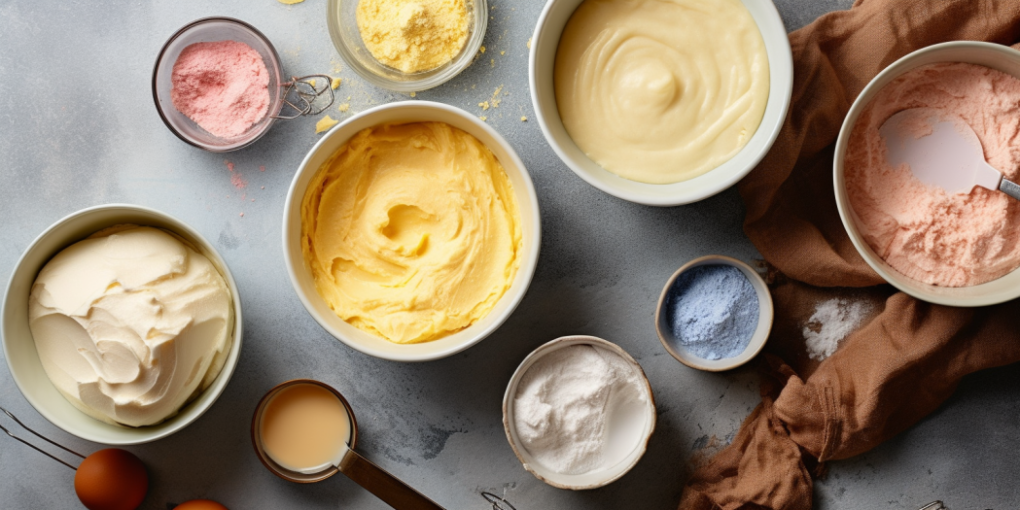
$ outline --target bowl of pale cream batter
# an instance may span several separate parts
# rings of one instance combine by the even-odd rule
[[[186,427],[209,409],[225,389],[238,362],[242,337],[241,304],[235,282],[223,259],[199,233],[181,221],[153,209],[125,204],[110,204],[83,209],[56,222],[33,241],[14,268],[0,312],[4,353],[13,379],[29,403],[52,424],[83,439],[109,445],[141,444],[166,437]],[[86,275],[76,271],[67,256],[82,254],[81,247],[111,242],[98,251],[112,257],[108,264]],[[219,350],[207,351],[203,346],[205,339],[227,335]],[[96,293],[96,285],[113,273],[117,280]],[[192,377],[176,377],[175,367]],[[161,272],[170,270],[174,278],[160,277]],[[82,307],[59,306],[82,302]],[[153,425],[128,426],[145,422]]]
[[[338,125],[311,149],[295,175],[285,205],[283,243],[286,265],[295,291],[310,314],[324,329],[343,343],[366,354],[395,361],[426,361],[449,356],[480,342],[503,324],[526,293],[537,263],[540,240],[540,224],[537,198],[528,172],[510,145],[494,129],[459,108],[432,102],[412,101],[387,104],[361,113]]]
[[[763,158],[778,135],[789,106],[793,83],[791,51],[783,23],[772,2],[725,0],[721,2],[705,0],[550,0],[541,14],[532,39],[529,70],[533,104],[545,138],[566,165],[589,184],[627,201],[656,206],[673,206],[699,201],[730,187],[746,175]]]
[[[834,162],[834,188],[839,214],[848,235],[862,257],[883,279],[910,296],[933,303],[954,306],[985,306],[1020,298],[1020,247],[1020,213],[1003,193],[978,188],[967,194],[947,195],[944,191],[923,185],[909,174],[909,169],[882,169],[883,165],[872,163],[873,157],[885,158],[876,129],[884,120],[901,109],[927,106],[941,109],[965,119],[977,132],[990,163],[1015,179],[1020,151],[1013,149],[1017,120],[1014,106],[1020,93],[1020,85],[1020,52],[1006,46],[980,42],[949,42],[918,50],[896,61],[876,76],[863,90],[849,110],[836,143]]]

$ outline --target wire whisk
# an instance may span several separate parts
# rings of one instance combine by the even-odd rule
[[[53,441],[40,434],[27,426],[10,412],[1,406],[0,411],[1,411],[20,426],[37,437],[53,445],[79,457],[85,460],[85,456]],[[0,423],[0,429],[11,437],[73,470],[77,470],[77,468],[53,455],[43,450],[13,433],[6,427]]]
[[[331,106],[335,100],[335,96],[332,86],[332,76],[319,74],[300,77],[292,77],[291,81],[281,84],[282,87],[286,87],[282,96],[284,105],[292,109],[294,113],[285,114],[281,111],[275,118],[288,120],[297,118],[306,115],[318,115]],[[328,103],[318,99],[323,96],[328,93]],[[322,106],[316,106],[317,102]]]
[[[505,495],[502,497],[496,495],[489,492],[482,492],[481,495],[487,501],[492,504],[492,510],[516,510],[516,508],[505,499]]]

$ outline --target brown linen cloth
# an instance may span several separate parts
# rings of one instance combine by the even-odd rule
[[[895,60],[918,48],[951,40],[980,40],[1012,45],[1020,40],[1020,0],[858,0],[850,10],[828,14],[790,36],[796,72],[790,113],[775,145],[760,165],[738,186],[747,207],[745,230],[765,259],[781,273],[772,288],[777,320],[764,358],[767,375],[762,385],[763,403],[747,418],[732,443],[695,472],[685,487],[679,508],[686,510],[784,509],[803,510],[812,508],[812,473],[825,461],[847,458],[869,450],[919,421],[946,400],[966,373],[1020,361],[1020,301],[985,308],[963,309],[928,304],[892,290],[859,256],[845,232],[836,211],[832,180],[833,146],[850,105],[870,79]],[[820,363],[806,359],[799,327],[821,297],[849,293],[858,293],[878,304],[875,317],[843,341],[837,353]]]

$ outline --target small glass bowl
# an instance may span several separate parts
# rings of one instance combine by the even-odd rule
[[[330,36],[336,49],[344,60],[359,76],[376,86],[399,92],[407,93],[421,91],[436,87],[450,80],[471,65],[480,48],[486,32],[488,17],[487,0],[465,0],[469,11],[468,38],[460,53],[449,62],[435,69],[418,73],[408,74],[380,63],[371,54],[362,39],[356,20],[356,10],[359,0],[328,0],[327,19]]]
[[[169,129],[184,142],[211,152],[228,152],[240,149],[252,144],[268,132],[282,108],[283,102],[280,92],[282,71],[278,54],[268,38],[252,26],[242,21],[226,17],[210,17],[196,20],[181,28],[168,39],[158,55],[153,72],[152,85],[153,97],[159,114]],[[260,54],[266,66],[269,76],[268,90],[270,101],[266,115],[242,134],[233,138],[221,138],[206,131],[174,107],[171,97],[172,83],[171,79],[172,69],[180,54],[189,45],[200,42],[212,42],[224,40],[237,41],[248,45]]]

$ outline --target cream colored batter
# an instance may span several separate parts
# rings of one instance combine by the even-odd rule
[[[739,0],[586,0],[572,15],[560,39],[555,68],[555,90],[559,110],[564,126],[579,148],[603,168],[625,178],[645,183],[662,184],[684,181],[706,173],[734,156],[754,134],[762,119],[769,93],[769,67],[764,41],[750,13]]]

